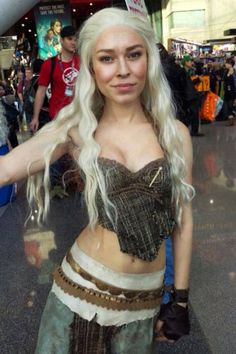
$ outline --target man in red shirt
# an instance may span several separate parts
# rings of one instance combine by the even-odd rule
[[[78,75],[80,61],[78,56],[75,54],[76,48],[76,42],[75,29],[71,26],[65,26],[61,31],[60,36],[61,48],[62,46],[61,53],[57,55],[54,59],[50,58],[45,61],[42,66],[38,83],[38,87],[34,104],[34,112],[30,127],[33,132],[37,131],[39,124],[39,114],[44,101],[44,100],[48,86],[51,85],[51,95],[49,103],[49,113],[50,119],[54,119],[61,108],[69,104],[73,100],[75,82]],[[54,63],[51,62],[55,59]],[[53,70],[51,69],[53,64]]]

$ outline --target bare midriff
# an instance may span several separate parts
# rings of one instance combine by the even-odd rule
[[[81,250],[89,256],[107,267],[113,270],[118,272],[138,274],[145,273],[150,273],[161,270],[165,267],[165,242],[163,242],[160,248],[157,256],[155,260],[151,262],[144,261],[134,256],[121,252],[119,245],[117,234],[113,232],[106,229],[99,225],[98,224],[93,232],[88,226],[83,230],[77,239],[77,243]]]

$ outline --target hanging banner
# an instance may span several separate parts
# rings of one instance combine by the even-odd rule
[[[145,16],[149,15],[148,14],[146,6],[144,0],[125,0],[126,2],[127,7],[129,11],[135,13],[135,14],[139,14]]]
[[[60,52],[61,48],[60,41],[60,32],[62,27],[72,24],[71,15],[71,11],[69,2],[62,1],[64,2],[51,2],[38,4],[34,9],[34,12],[36,27],[38,43],[38,57],[44,60],[51,57],[56,55]]]

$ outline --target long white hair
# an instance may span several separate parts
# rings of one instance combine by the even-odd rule
[[[100,151],[100,147],[94,138],[100,116],[103,110],[104,104],[103,98],[96,86],[95,81],[91,73],[91,60],[94,48],[99,35],[107,28],[117,25],[127,26],[137,32],[143,39],[146,47],[148,59],[148,70],[146,83],[141,96],[141,102],[144,109],[152,120],[154,127],[158,134],[158,139],[171,168],[173,204],[175,203],[176,219],[180,225],[181,217],[181,205],[183,201],[190,200],[194,192],[193,188],[184,182],[186,171],[181,140],[177,131],[170,89],[163,72],[153,30],[147,19],[124,10],[113,8],[106,8],[96,13],[86,21],[79,32],[78,43],[78,48],[81,61],[81,65],[75,89],[75,95],[72,103],[61,110],[55,121],[42,129],[37,134],[42,134],[56,126],[64,126],[63,133],[53,144],[45,149],[45,157],[46,167],[45,172],[29,178],[28,189],[28,198],[31,203],[35,198],[39,207],[38,218],[45,218],[49,208],[49,167],[51,156],[57,145],[66,141],[68,131],[73,127],[77,127],[81,139],[80,154],[77,162],[86,177],[85,189],[84,193],[89,217],[89,225],[93,228],[97,221],[98,213],[96,202],[96,192],[100,193],[103,200],[106,212],[111,221],[115,223],[112,203],[108,199],[106,191],[106,182],[97,162]],[[42,185],[44,190],[43,197],[41,195]]]

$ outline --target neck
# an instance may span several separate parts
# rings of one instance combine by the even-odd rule
[[[62,50],[60,55],[61,61],[66,62],[68,62],[72,60],[74,56],[74,52],[69,52],[63,49]]]
[[[105,104],[104,110],[102,115],[101,120],[105,120],[108,122],[112,123],[126,124],[135,123],[148,120],[147,119],[140,102],[136,102],[132,104],[128,103],[126,106],[126,104],[118,105],[119,104],[109,103]]]

